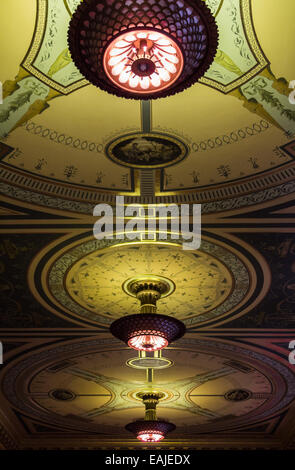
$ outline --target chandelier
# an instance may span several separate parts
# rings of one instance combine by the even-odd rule
[[[156,407],[160,399],[165,395],[161,393],[146,392],[148,393],[138,393],[136,397],[141,398],[145,406],[145,419],[132,422],[128,424],[125,428],[136,435],[137,439],[143,442],[158,442],[164,439],[167,433],[172,431],[175,429],[175,425],[166,421],[158,420],[156,414]]]
[[[185,332],[185,326],[181,321],[169,316],[156,313],[157,309],[156,303],[160,298],[171,294],[175,287],[173,283],[166,278],[159,276],[144,276],[140,278],[133,278],[126,281],[123,285],[125,292],[137,298],[141,302],[140,312],[142,313],[122,317],[112,323],[110,330],[113,335],[124,342],[130,347],[137,350],[146,351],[155,351],[163,349],[169,344],[183,336]]]
[[[68,36],[69,46],[72,58],[81,73],[93,84],[110,93],[122,97],[142,100],[170,96],[190,86],[203,76],[213,61],[217,50],[218,40],[217,26],[213,16],[203,0],[84,0],[78,7],[71,20]]]

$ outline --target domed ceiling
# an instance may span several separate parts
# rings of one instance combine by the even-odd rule
[[[136,393],[155,390],[164,394],[158,405],[158,417],[176,423],[177,429],[157,446],[164,449],[294,448],[294,366],[289,361],[289,342],[295,339],[294,316],[295,255],[294,218],[295,107],[290,98],[290,82],[295,81],[293,53],[295,1],[255,0],[205,0],[219,28],[219,43],[214,62],[200,81],[182,92],[167,98],[144,101],[116,97],[89,84],[73,63],[67,43],[68,25],[81,0],[13,0],[1,3],[0,10],[0,78],[3,85],[3,102],[0,106],[0,295],[1,299],[0,338],[4,353],[0,373],[0,449],[140,448],[141,444],[124,429],[128,422],[144,417],[144,408]],[[202,204],[202,239],[199,249],[184,251],[179,240],[161,240],[157,231],[153,240],[129,239],[96,240],[93,235],[93,207],[101,202],[113,205],[120,194],[128,204]],[[144,357],[112,336],[108,328],[115,319],[139,312],[139,301],[126,293],[126,281],[150,275],[161,276],[169,281],[172,293],[158,300],[158,312],[185,322],[187,334],[153,358]]]

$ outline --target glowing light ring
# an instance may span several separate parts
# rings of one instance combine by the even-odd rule
[[[172,85],[182,73],[184,61],[182,53],[179,47],[175,41],[162,33],[143,29],[125,33],[113,40],[105,52],[103,61],[105,70],[110,80],[117,86],[133,93],[140,93],[144,94],[162,90]],[[140,65],[142,65],[143,71],[140,70]],[[139,70],[136,70],[137,63]],[[146,68],[146,74],[144,68]]]
[[[147,351],[156,351],[164,348],[168,346],[168,341],[164,338],[155,334],[156,335],[143,335],[135,336],[128,341],[128,346],[129,346],[134,349],[138,350]]]
[[[137,435],[137,439],[143,442],[158,442],[164,439],[165,436],[161,433],[159,432],[155,432],[151,430],[152,431],[144,431],[140,433]]]

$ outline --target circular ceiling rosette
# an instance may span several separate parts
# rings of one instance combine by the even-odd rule
[[[137,99],[152,99],[172,95],[189,87],[204,75],[214,60],[218,44],[218,29],[214,18],[209,9],[202,0],[128,0],[124,2],[120,0],[85,0],[76,10],[70,24],[68,36],[70,50],[73,60],[80,71],[92,84],[110,93],[121,97]]]

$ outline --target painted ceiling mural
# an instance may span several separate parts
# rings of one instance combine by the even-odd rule
[[[2,0],[0,7],[0,42],[10,46],[0,48],[0,79],[3,84],[3,101],[0,105],[0,340],[4,353],[0,371],[0,449],[137,449],[142,445],[124,429],[128,422],[144,417],[144,407],[137,393],[162,392],[157,411],[159,419],[169,419],[178,427],[158,446],[164,449],[294,449],[295,366],[289,362],[289,343],[295,339],[295,202],[295,106],[289,99],[291,82],[295,77],[292,47],[294,40],[294,0],[283,0],[280,5],[274,0],[205,0],[219,28],[219,46],[213,63],[200,82],[172,97],[143,102],[115,97],[89,84],[76,68],[69,51],[67,38],[69,23],[81,0]],[[108,239],[99,241],[93,237],[93,207],[100,202],[114,204],[116,196],[124,195],[126,204],[202,203],[202,239],[200,249],[185,252],[169,231],[168,240],[162,241],[158,229],[153,240]],[[172,291],[157,302],[158,313],[183,321],[187,329],[186,335],[155,355],[143,355],[113,337],[108,329],[113,320],[139,312],[139,301],[126,293],[126,281],[145,275],[164,276]]]

